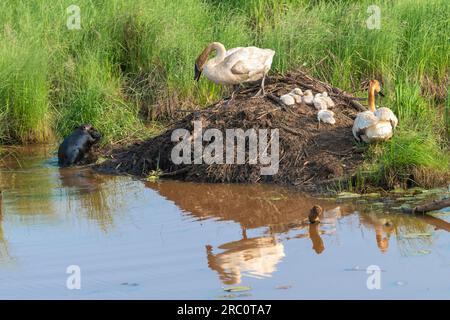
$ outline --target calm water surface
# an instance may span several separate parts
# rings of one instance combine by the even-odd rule
[[[5,149],[0,166],[0,188],[3,192],[0,215],[0,298],[116,299],[233,299],[396,298],[450,298],[450,213],[444,210],[433,217],[418,218],[396,213],[395,207],[410,199],[383,201],[375,199],[352,201],[314,199],[288,189],[256,185],[219,185],[186,183],[170,181],[144,182],[128,177],[99,175],[86,168],[58,169],[53,147]],[[81,271],[81,290],[67,290],[67,266],[78,265]],[[303,221],[314,204],[321,204],[326,211],[321,225],[310,226]],[[381,270],[379,290],[368,290],[366,267],[377,265]],[[228,293],[223,289],[239,285],[252,288],[247,292]]]

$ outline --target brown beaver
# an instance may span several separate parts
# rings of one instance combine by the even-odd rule
[[[101,134],[90,124],[83,124],[77,127],[76,127],[72,134],[66,137],[59,147],[58,152],[58,164],[63,167],[71,166],[79,163],[90,150],[90,148],[100,140]]]
[[[318,205],[314,205],[312,209],[311,208],[310,213],[308,217],[310,223],[312,224],[318,222],[320,222],[320,220],[319,216],[323,213],[323,208]]]

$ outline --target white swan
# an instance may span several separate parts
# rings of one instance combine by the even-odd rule
[[[236,85],[247,82],[253,82],[262,79],[261,88],[256,95],[257,96],[261,94],[265,95],[264,86],[265,77],[270,69],[275,51],[270,49],[263,49],[255,47],[239,47],[226,50],[223,44],[217,42],[213,42],[205,48],[196,61],[195,66],[195,80],[199,80],[202,72],[209,80],[217,84]],[[209,54],[214,50],[216,51],[216,56],[208,61]]]
[[[370,83],[368,97],[369,111],[358,113],[354,123],[352,131],[354,136],[358,141],[362,141],[366,143],[370,143],[380,141],[385,141],[391,138],[394,130],[398,124],[398,120],[394,113],[388,108],[383,107],[376,109],[375,104],[375,93],[379,93],[383,96],[379,82],[376,80],[371,80]]]

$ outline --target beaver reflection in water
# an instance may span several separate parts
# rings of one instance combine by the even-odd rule
[[[71,166],[79,163],[83,160],[85,155],[89,152],[91,147],[100,140],[101,134],[90,124],[82,124],[74,130],[71,135],[65,138],[59,147],[58,152],[58,164],[63,167]]]

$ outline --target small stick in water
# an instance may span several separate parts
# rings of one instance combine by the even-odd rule
[[[433,202],[422,205],[417,206],[414,208],[404,208],[402,212],[412,214],[422,213],[422,214],[427,212],[441,209],[446,207],[450,207],[450,198],[445,198],[447,199],[433,201]]]

